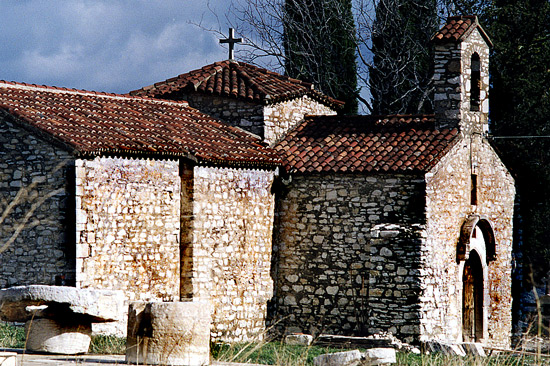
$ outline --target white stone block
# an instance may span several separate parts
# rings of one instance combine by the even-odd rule
[[[285,344],[290,345],[296,345],[307,346],[311,345],[313,341],[313,337],[312,335],[304,334],[290,334],[285,337],[284,342]]]
[[[365,359],[363,363],[365,365],[376,365],[389,364],[393,364],[397,362],[396,357],[396,353],[395,349],[391,348],[373,348],[367,350],[363,355]]]
[[[321,355],[314,358],[314,366],[357,366],[361,364],[363,356],[359,350],[353,350],[351,351],[341,352],[326,354]]]

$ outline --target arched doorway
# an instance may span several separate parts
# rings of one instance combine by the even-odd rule
[[[476,250],[472,250],[469,255],[469,258],[465,261],[463,273],[463,340],[467,342],[477,342],[481,341],[483,337],[484,321],[483,301],[484,295],[483,267],[481,259]]]

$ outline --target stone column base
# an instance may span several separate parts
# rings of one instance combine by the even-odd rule
[[[25,331],[28,336],[25,348],[29,351],[54,353],[61,354],[76,354],[88,352],[91,339],[91,323],[74,325],[75,324],[62,324],[52,319],[40,318],[36,318],[25,323]]]
[[[127,342],[126,362],[133,364],[176,365],[199,366],[210,364],[210,342],[211,312],[209,302],[133,302],[129,304]]]

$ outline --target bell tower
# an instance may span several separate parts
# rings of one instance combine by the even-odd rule
[[[488,128],[489,96],[489,50],[492,44],[486,33],[479,24],[476,16],[455,16],[449,17],[444,27],[431,38],[435,45],[434,85],[435,89],[435,112],[438,128],[458,128],[463,134],[482,133],[486,132]]]

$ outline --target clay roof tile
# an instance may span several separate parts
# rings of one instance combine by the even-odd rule
[[[0,110],[11,115],[15,121],[26,128],[61,144],[78,155],[100,155],[105,153],[146,155],[153,154],[168,156],[187,156],[199,161],[212,163],[266,165],[276,165],[281,162],[275,151],[265,147],[259,139],[239,129],[225,124],[188,106],[186,102],[171,102],[139,97],[33,85],[0,81]]]
[[[300,173],[316,171],[335,172],[361,171],[366,172],[384,171],[403,172],[418,172],[425,171],[434,165],[455,142],[459,132],[455,129],[439,131],[435,127],[435,119],[433,115],[401,115],[397,116],[310,116],[300,125],[288,134],[286,138],[275,146],[284,160],[285,169],[290,172]]]
[[[130,92],[133,96],[146,96],[169,99],[170,95],[186,89],[217,95],[243,99],[260,103],[268,104],[296,98],[306,95],[318,101],[335,109],[342,109],[345,103],[329,97],[314,89],[312,84],[295,79],[245,63],[228,60],[205,66],[201,69],[188,72],[162,82]]]

